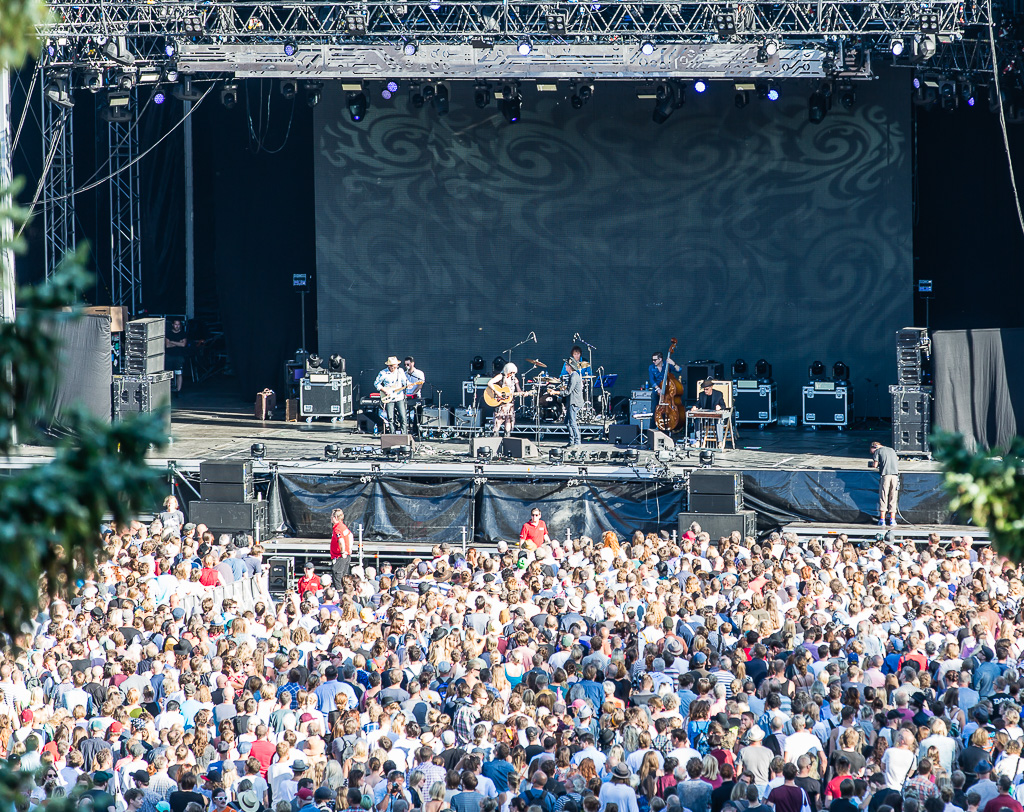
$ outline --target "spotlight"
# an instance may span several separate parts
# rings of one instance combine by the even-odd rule
[[[780,46],[778,40],[770,39],[765,43],[764,48],[765,52],[769,57],[773,56],[777,54]]]
[[[429,7],[431,11],[437,11],[441,8],[441,4],[440,0],[430,0]]]
[[[293,100],[297,96],[298,90],[298,82],[294,79],[282,79],[279,84],[279,88],[282,96],[287,100]]]
[[[939,31],[939,15],[934,12],[923,12],[920,17],[920,29],[922,34],[937,34]]]
[[[705,93],[708,87],[707,82],[701,79],[696,79],[693,86],[696,93],[701,94]]]
[[[438,116],[445,115],[449,112],[449,93],[447,85],[440,83],[436,86],[433,100],[434,108]]]
[[[738,378],[746,374],[748,370],[748,366],[744,359],[738,359],[732,363],[732,375],[734,379]]]
[[[266,455],[266,447],[264,443],[255,443],[250,446],[250,455],[253,460],[263,460]]]
[[[322,358],[318,354],[314,353],[308,356],[306,360],[306,372],[313,372],[321,369],[323,364]]]
[[[66,78],[55,78],[48,83],[44,90],[44,95],[48,101],[66,109],[71,109],[74,105],[74,100],[69,91]]]
[[[517,47],[517,52],[522,56],[528,56],[532,51],[532,44],[529,39],[523,39],[519,40]]]
[[[360,92],[349,93],[347,97],[347,106],[352,122],[359,122],[365,117],[368,105],[368,99],[365,93]]]
[[[314,108],[319,104],[322,95],[323,83],[318,81],[308,81],[305,83],[306,93],[306,100],[307,104],[310,108]]]
[[[417,47],[415,43],[411,42],[407,42],[404,47],[404,52],[406,56],[411,56],[415,55],[417,51]]]
[[[172,83],[177,82],[179,78],[179,74],[177,70],[173,68],[169,68],[165,70],[164,75],[165,80]]]
[[[578,110],[583,108],[583,102],[581,98],[578,94],[573,94],[570,99],[570,101],[572,108]]]
[[[471,364],[471,370],[475,373],[482,373],[485,367],[485,362],[482,356],[477,355],[472,359]]]
[[[415,109],[421,109],[424,105],[425,100],[423,91],[417,85],[410,85],[410,104]]]
[[[116,92],[112,91],[107,94],[107,107],[101,111],[101,115],[107,122],[126,122],[131,120],[131,108],[130,110],[131,99],[130,94],[126,92]]]
[[[553,448],[549,450],[549,462],[553,464],[562,464],[564,461],[564,448]]]
[[[164,48],[164,52],[167,57],[171,58],[175,55],[176,51],[175,45],[172,43],[167,43]]]
[[[224,83],[220,93],[222,103],[227,109],[231,109],[235,107],[238,101],[238,97],[239,87],[237,82],[233,81],[229,81]]]
[[[713,450],[707,449],[702,449],[699,454],[699,461],[700,467],[704,468],[713,466],[715,461],[715,455]]]
[[[345,359],[339,354],[332,354],[329,358],[329,367],[332,372],[345,372]]]
[[[476,107],[480,109],[486,108],[491,103],[491,91],[487,85],[479,85],[475,88],[474,95],[474,102]]]
[[[166,100],[166,96],[164,92],[158,89],[153,96],[153,102],[158,105],[162,105]]]
[[[850,373],[849,367],[845,363],[838,361],[834,363],[832,370],[832,376],[835,381],[839,381],[848,382]]]
[[[840,104],[846,109],[849,110],[854,106],[856,99],[855,91],[851,83],[843,83],[838,90],[838,96]]]
[[[735,14],[730,11],[725,13],[720,13],[715,15],[714,20],[715,29],[720,38],[729,37],[736,34],[736,21]]]
[[[292,57],[296,54],[297,50],[297,45],[295,40],[291,38],[285,40],[283,48],[284,53],[288,57]]]
[[[890,46],[891,52],[894,57],[898,57],[903,54],[905,46],[902,38],[893,38]]]
[[[826,367],[821,361],[814,361],[809,368],[809,376],[812,381],[825,379],[826,371]]]
[[[921,81],[920,77],[915,76],[913,80],[913,86],[915,90],[920,89],[921,87]]]
[[[940,91],[939,91],[942,109],[952,111],[957,105],[956,87],[955,82],[948,80],[944,80],[940,85]]]
[[[965,83],[961,85],[961,94],[969,107],[975,106],[976,102],[976,94],[974,86],[970,83]]]
[[[131,66],[135,64],[135,59],[134,55],[130,53],[127,46],[127,42],[125,37],[118,37],[108,41],[103,47],[103,55],[117,63],[124,66]]]
[[[327,461],[334,461],[338,460],[340,452],[340,447],[336,444],[327,444],[324,448],[324,456]]]
[[[674,110],[682,107],[685,100],[681,86],[674,83],[666,83],[658,86],[655,96],[656,102],[652,117],[653,121],[658,124],[664,123]]]
[[[653,43],[649,41],[645,41],[640,45],[640,50],[643,55],[648,56],[653,55],[655,48]]]
[[[828,109],[828,101],[824,93],[819,89],[813,92],[809,98],[808,103],[808,119],[811,124],[820,124],[826,116]]]
[[[773,102],[778,100],[780,95],[779,90],[773,86],[768,89],[766,96],[768,100]]]
[[[637,463],[639,460],[639,451],[635,448],[627,448],[624,452],[624,460],[628,463]]]
[[[522,98],[517,89],[510,87],[506,87],[502,97],[501,107],[502,113],[508,123],[515,123],[520,119],[521,113]]]
[[[483,445],[479,447],[478,446],[476,455],[477,459],[488,460],[492,458],[492,454],[493,452],[491,446]]]
[[[922,35],[918,38],[915,38],[916,56],[920,59],[925,61],[931,59],[935,54],[937,50],[937,41],[934,35],[929,34],[927,35]]]
[[[770,382],[772,375],[772,365],[763,358],[755,362],[754,373],[760,382]]]
[[[742,90],[735,93],[734,102],[736,108],[741,109],[745,108],[749,102],[749,96],[748,91]]]

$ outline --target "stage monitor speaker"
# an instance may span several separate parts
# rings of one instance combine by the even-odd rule
[[[267,587],[271,597],[280,598],[291,588],[294,572],[294,558],[283,556],[275,556],[268,559],[268,574]]]
[[[375,434],[375,428],[379,430],[381,425],[380,421],[364,412],[356,415],[357,431],[363,434]]]
[[[502,457],[509,457],[519,459],[536,457],[540,455],[534,443],[526,439],[514,437],[502,439],[500,447],[500,453]]]
[[[471,437],[470,444],[470,456],[476,459],[479,447],[489,447],[493,458],[497,458],[500,454],[502,442],[502,438],[498,437]]]
[[[404,434],[386,434],[381,436],[381,448],[382,450],[394,447],[408,446],[411,452],[414,448],[414,440],[412,435]]]
[[[656,452],[662,450],[674,450],[674,441],[666,434],[660,431],[651,429],[645,430],[646,445],[648,449]]]
[[[756,538],[756,514],[752,509],[735,513],[695,512],[679,513],[678,518],[680,536],[688,530],[691,523],[695,522],[700,525],[701,529],[709,534],[713,543],[722,537],[727,537],[734,531],[739,531],[744,538],[749,537]]]
[[[205,524],[213,532],[243,531],[254,534],[258,539],[265,536],[268,522],[268,505],[267,501],[230,502],[194,501],[189,504],[189,520],[197,524]]]
[[[618,446],[627,446],[631,444],[635,444],[640,435],[640,429],[638,425],[632,424],[624,425],[613,425],[609,427],[609,441]]]

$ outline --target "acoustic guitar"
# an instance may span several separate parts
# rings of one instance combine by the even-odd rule
[[[531,391],[521,391],[513,392],[510,387],[502,385],[494,385],[493,388],[489,387],[484,390],[484,400],[487,405],[491,407],[497,407],[512,402],[514,397],[520,397],[531,396],[535,393]]]

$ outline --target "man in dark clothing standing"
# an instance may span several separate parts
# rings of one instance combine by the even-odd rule
[[[879,514],[878,525],[882,526],[886,525],[886,512],[889,516],[888,526],[896,526],[896,519],[899,485],[898,456],[894,450],[876,441],[870,445],[873,457],[868,467],[879,469],[880,474],[879,499]]]
[[[578,362],[574,359],[566,360],[566,366],[569,371],[569,376],[566,401],[567,403],[566,420],[569,436],[568,448],[582,446],[582,440],[579,425],[579,417],[584,404],[582,378],[579,371]]]

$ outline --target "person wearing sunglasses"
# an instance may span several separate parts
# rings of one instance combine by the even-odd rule
[[[520,534],[520,545],[529,550],[535,550],[543,544],[549,544],[551,540],[548,534],[548,529],[545,522],[541,519],[541,511],[535,507],[531,512],[531,516],[529,520],[523,524]]]

